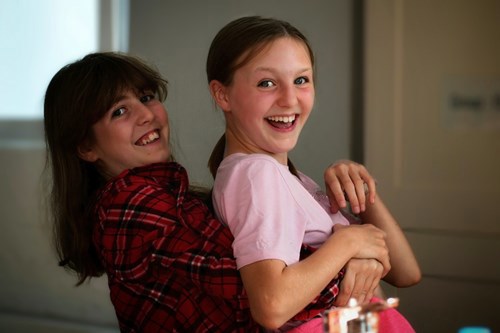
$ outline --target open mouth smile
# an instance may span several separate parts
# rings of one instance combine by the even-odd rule
[[[138,140],[134,143],[139,146],[144,146],[153,142],[156,142],[160,137],[159,130],[154,130],[144,135]]]
[[[293,126],[297,117],[295,114],[294,115],[286,116],[275,116],[267,117],[266,119],[270,125],[276,128],[285,129],[289,128]]]

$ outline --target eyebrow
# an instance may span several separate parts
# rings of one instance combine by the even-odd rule
[[[270,67],[257,67],[255,70],[255,72],[269,72],[274,73],[278,71]],[[313,70],[312,67],[306,67],[308,68],[304,68],[297,71],[296,74],[301,74],[308,71],[312,71]]]
[[[117,106],[118,104],[122,103],[129,98],[128,96],[124,95],[119,95],[115,98],[114,98],[111,104],[108,108],[106,112],[113,112]]]
[[[118,104],[127,98],[125,95],[120,95],[113,99],[111,104],[109,108],[114,108],[116,104]]]
[[[127,98],[127,96],[125,95],[119,95],[121,96],[117,96],[114,100],[114,103],[112,104],[115,104]]]
[[[127,94],[123,94],[123,93],[119,95],[114,98],[113,101],[112,105],[114,105],[122,101],[130,98]]]

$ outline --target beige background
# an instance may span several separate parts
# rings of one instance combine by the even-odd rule
[[[500,2],[493,0],[468,1],[464,0],[427,1],[378,0],[366,2],[366,91],[365,107],[366,121],[366,163],[379,180],[379,188],[404,228],[415,249],[423,269],[424,279],[418,286],[398,292],[402,300],[401,308],[414,322],[418,332],[456,332],[459,326],[478,324],[489,325],[496,333],[500,328],[498,300],[500,296],[500,211],[497,206],[500,196],[500,127],[487,126],[500,117],[500,109],[494,118],[485,123],[474,121],[460,122],[461,126],[452,126],[452,120],[461,115],[459,110],[446,121],[445,113],[450,91],[458,91],[472,96],[500,94]]]

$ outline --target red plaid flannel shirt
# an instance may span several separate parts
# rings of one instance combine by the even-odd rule
[[[256,332],[260,330],[257,324],[252,320],[247,299],[232,252],[232,236],[228,228],[218,221],[206,205],[199,199],[191,195],[188,190],[189,183],[185,169],[176,162],[155,164],[126,171],[106,185],[100,192],[96,212],[98,220],[94,229],[93,240],[107,272],[111,297],[122,332]],[[302,320],[312,317],[330,306],[338,292],[338,280],[334,280],[307,308],[296,316],[294,320]],[[314,251],[304,246],[303,257]]]

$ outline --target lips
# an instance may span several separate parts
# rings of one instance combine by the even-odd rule
[[[139,139],[135,142],[135,144],[140,146],[144,146],[153,142],[157,141],[160,137],[159,131],[157,130],[152,130],[154,131],[149,132],[144,135]]]

